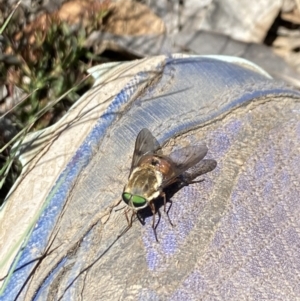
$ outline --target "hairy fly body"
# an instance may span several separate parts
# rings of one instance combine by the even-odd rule
[[[206,145],[203,143],[192,145],[176,150],[168,155],[164,155],[158,142],[148,129],[144,128],[139,133],[136,140],[128,183],[125,185],[122,197],[123,201],[128,205],[131,210],[135,213],[149,205],[153,215],[152,227],[157,241],[158,241],[156,232],[155,219],[156,210],[154,200],[162,196],[164,200],[164,210],[166,213],[166,199],[165,188],[175,183],[180,183],[184,181],[184,185],[196,182],[193,181],[194,176],[190,175],[184,178],[184,173],[197,164],[206,156],[208,150]],[[196,172],[196,176],[212,170],[216,167],[216,160],[202,160],[204,164],[200,164],[202,170]],[[129,221],[126,210],[126,216],[130,227],[132,223],[132,219]],[[168,214],[167,214],[170,224],[172,225]]]

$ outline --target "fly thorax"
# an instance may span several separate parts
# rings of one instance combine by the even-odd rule
[[[160,192],[161,183],[163,178],[161,173],[154,168],[154,166],[149,165],[147,166],[137,167],[132,173],[126,186],[125,190],[133,195],[137,195],[145,197],[149,201],[159,196]]]

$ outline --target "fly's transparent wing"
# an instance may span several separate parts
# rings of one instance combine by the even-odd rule
[[[173,172],[170,177],[167,178],[163,181],[162,186],[165,187],[169,185],[174,182],[175,179],[180,175],[199,162],[204,158],[207,153],[208,149],[205,143],[200,143],[196,145],[192,145],[176,150],[169,155],[169,157],[172,161],[174,163]]]
[[[131,175],[132,170],[137,166],[139,161],[142,156],[147,155],[155,154],[160,147],[160,145],[156,139],[152,134],[147,128],[143,128],[139,133],[136,140],[135,147],[133,155],[132,163],[130,173]]]

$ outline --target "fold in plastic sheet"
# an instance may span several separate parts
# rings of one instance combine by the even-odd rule
[[[282,298],[293,300],[298,296],[299,270],[298,247],[300,240],[298,174],[300,128],[299,119],[299,93],[271,79],[259,68],[244,60],[220,57],[192,57],[176,55],[169,57],[161,56],[128,63],[111,64],[94,68],[90,71],[96,79],[95,86],[74,105],[64,119],[52,127],[28,137],[23,144],[21,157],[24,167],[22,175],[1,211],[0,246],[2,290],[1,300],[44,300],[48,298],[62,300],[108,300],[129,299],[142,300],[223,299],[240,300],[246,297],[250,300],[268,298],[274,300]],[[212,172],[201,177],[206,181],[183,188],[172,197],[172,205],[169,214],[176,227],[171,227],[163,213],[157,229],[159,244],[155,240],[151,227],[152,217],[146,215],[144,227],[137,220],[129,231],[122,234],[127,225],[122,203],[117,210],[111,208],[119,199],[128,176],[136,134],[144,127],[149,128],[167,150],[202,140],[210,147],[208,157],[217,160],[219,166]]]

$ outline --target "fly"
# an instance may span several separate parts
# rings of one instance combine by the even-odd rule
[[[208,149],[204,142],[194,145],[190,145],[174,151],[167,155],[163,155],[160,144],[148,129],[144,128],[139,133],[136,140],[128,183],[125,186],[122,195],[122,199],[135,214],[140,210],[149,206],[152,212],[153,216],[152,226],[156,240],[158,241],[156,232],[155,219],[156,210],[154,202],[158,197],[162,197],[164,201],[164,211],[167,213],[166,208],[166,197],[165,188],[175,183],[183,186],[196,182],[192,180],[202,174],[212,170],[216,167],[216,160],[201,160],[206,156]],[[202,163],[194,175],[185,172],[201,162]],[[130,227],[132,224],[132,217],[130,221],[125,210],[126,217]],[[168,214],[167,215],[170,223],[173,226]]]

